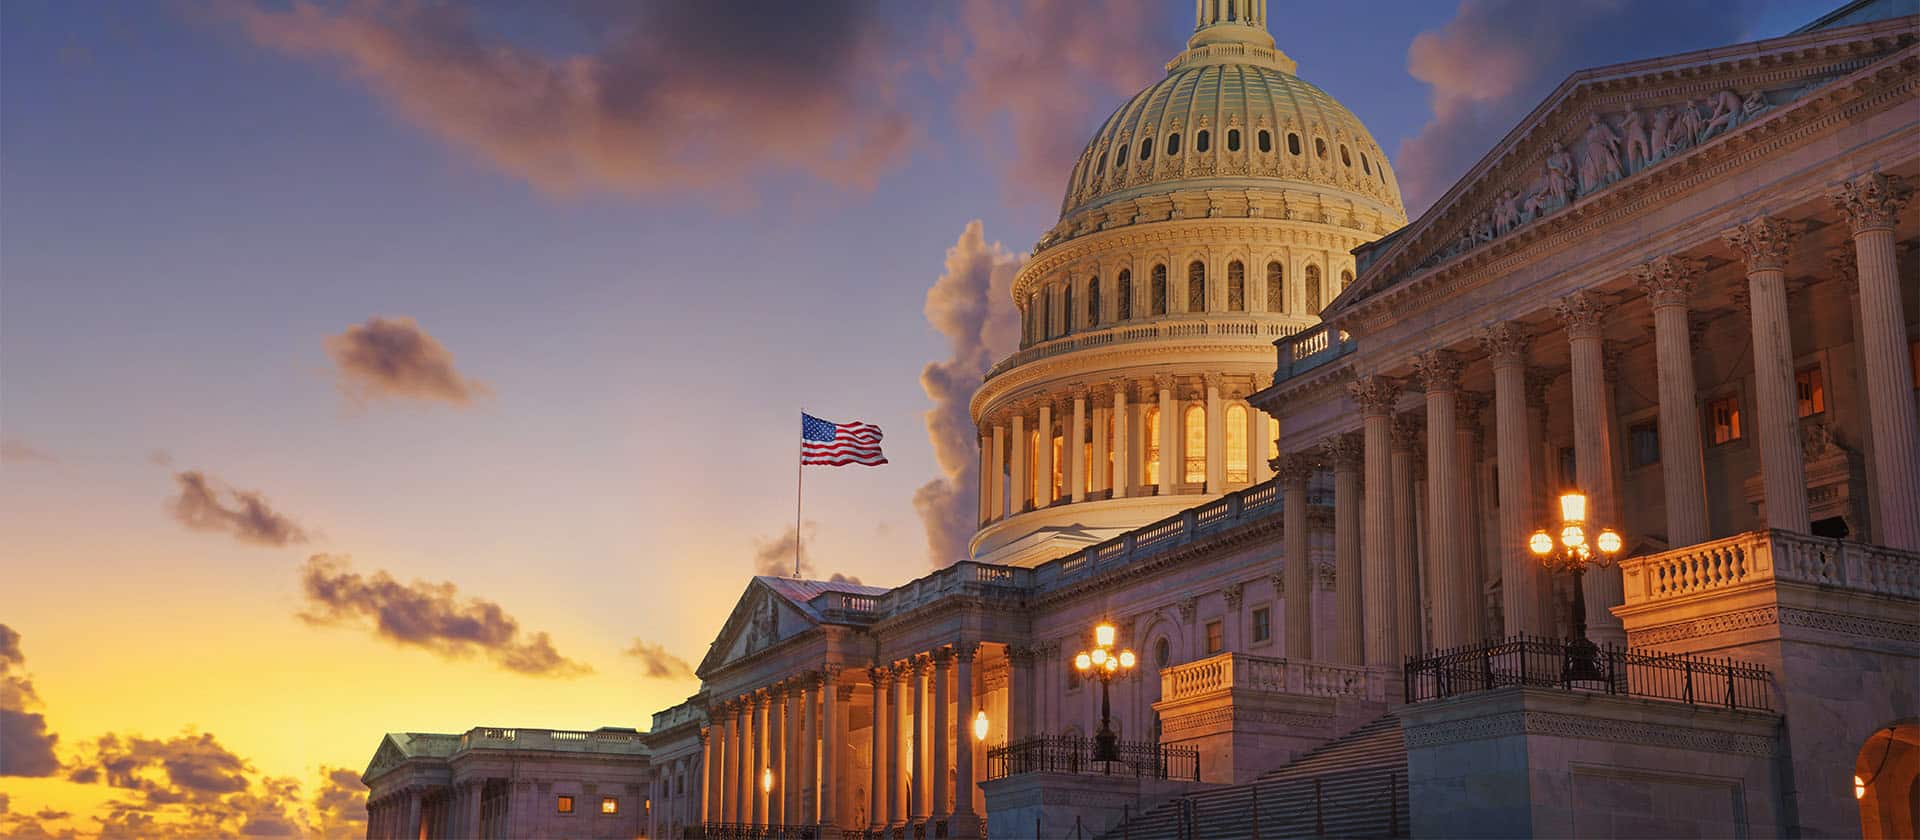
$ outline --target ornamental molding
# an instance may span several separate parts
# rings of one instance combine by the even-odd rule
[[[1764,215],[1729,229],[1721,234],[1722,240],[1740,254],[1744,261],[1748,273],[1772,270],[1784,270],[1801,231],[1801,224]]]
[[[1243,215],[1244,211],[1202,218],[1173,218],[1171,205],[1157,213],[1161,218],[1127,221],[1124,227],[1102,228],[1041,249],[1018,270],[1011,290],[1015,299],[1020,300],[1038,284],[1051,282],[1056,271],[1086,272],[1089,268],[1104,277],[1124,269],[1133,270],[1137,282],[1154,261],[1174,262],[1167,254],[1128,254],[1125,258],[1113,252],[1167,249],[1179,253],[1178,259],[1200,258],[1206,261],[1217,251],[1223,260],[1227,247],[1245,247],[1249,253],[1260,253],[1255,262],[1281,256],[1268,249],[1321,251],[1334,261],[1345,261],[1352,250],[1393,230],[1350,228],[1330,221],[1302,218],[1277,219]]]
[[[1655,309],[1673,306],[1685,307],[1704,272],[1703,264],[1697,259],[1675,256],[1664,256],[1635,267],[1632,273],[1636,284]]]
[[[1364,415],[1388,416],[1393,410],[1399,395],[1399,383],[1391,378],[1377,375],[1359,376],[1346,384],[1348,392],[1356,404],[1360,406]]]
[[[1900,212],[1910,202],[1915,190],[1898,177],[1873,172],[1837,184],[1829,190],[1828,196],[1833,205],[1847,220],[1854,235],[1874,230],[1892,230]]]
[[[1509,320],[1482,327],[1477,336],[1480,345],[1496,368],[1505,365],[1524,365],[1532,336],[1523,325]]]
[[[1118,346],[1111,345],[1067,352],[1011,368],[993,377],[976,390],[970,406],[976,417],[990,416],[1013,401],[1028,399],[1040,395],[1020,392],[1038,386],[1049,393],[1054,389],[1050,381],[1066,376],[1085,376],[1088,372],[1111,368],[1146,368],[1184,361],[1174,357],[1191,354],[1190,364],[1217,368],[1235,376],[1257,376],[1263,370],[1271,375],[1274,351],[1270,340],[1240,343],[1223,340],[1216,343],[1167,343],[1144,341]]]
[[[1405,736],[1408,749],[1430,748],[1465,742],[1518,736],[1572,738],[1697,751],[1770,758],[1778,751],[1774,737],[1668,724],[1603,718],[1533,710],[1523,710],[1408,727]]]
[[[1570,339],[1600,338],[1604,329],[1605,317],[1611,308],[1609,296],[1589,289],[1583,289],[1557,299],[1552,304],[1553,314],[1561,323]]]
[[[1362,467],[1364,449],[1361,435],[1356,432],[1343,432],[1330,437],[1321,442],[1322,459],[1337,471],[1357,471]]]
[[[1429,393],[1457,391],[1459,386],[1459,376],[1462,364],[1457,354],[1443,349],[1436,349],[1415,355],[1410,361],[1423,390]]]

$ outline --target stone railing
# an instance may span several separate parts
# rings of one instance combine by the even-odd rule
[[[1343,357],[1357,349],[1357,344],[1345,331],[1335,331],[1323,323],[1275,341],[1278,357],[1274,382],[1282,382]]]
[[[1236,689],[1305,696],[1366,696],[1368,671],[1362,667],[1307,661],[1294,661],[1235,653],[1222,653],[1209,658],[1168,668],[1161,671],[1163,700],[1177,700],[1201,696],[1223,690]]]
[[[994,365],[982,379],[989,380],[1006,371],[1033,361],[1075,351],[1108,345],[1165,339],[1214,336],[1229,337],[1263,337],[1278,338],[1294,334],[1300,327],[1289,323],[1241,318],[1223,319],[1171,316],[1151,316],[1160,320],[1145,322],[1128,322],[1040,342],[1019,350]]]
[[[1852,589],[1874,594],[1906,598],[1920,598],[1920,554],[1862,543],[1808,536],[1781,530],[1760,530],[1646,556],[1621,561],[1626,606],[1653,603],[1770,580],[1776,580]]]
[[[1073,583],[1090,574],[1105,572],[1218,532],[1231,529],[1263,518],[1278,516],[1281,498],[1276,479],[1254,485],[1041,565],[1034,568],[1032,582],[1042,590]]]
[[[942,598],[958,595],[985,596],[1017,596],[1031,586],[1033,570],[1022,568],[962,561],[900,586],[884,594],[869,596],[832,592],[815,597],[813,604],[827,616],[845,620],[872,620],[906,611]]]
[[[556,750],[574,752],[631,752],[644,749],[644,734],[628,729],[608,729],[585,731],[515,728],[477,727],[459,736],[459,750],[482,749]]]

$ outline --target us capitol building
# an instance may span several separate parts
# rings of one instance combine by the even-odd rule
[[[1069,172],[1061,213],[1013,284],[1024,335],[973,396],[982,479],[972,557],[895,588],[768,577],[752,578],[697,670],[701,690],[637,729],[580,732],[479,727],[460,734],[388,733],[368,766],[370,837],[949,838],[985,837],[1914,836],[1920,803],[1920,210],[1920,17],[1899,0],[1858,0],[1785,37],[1579,71],[1565,80],[1418,219],[1407,220],[1388,156],[1352,113],[1301,76],[1267,31],[1267,0],[1197,0],[1194,34],[1161,79],[1115,109]]]

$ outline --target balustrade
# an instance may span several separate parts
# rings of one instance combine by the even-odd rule
[[[1033,361],[1083,349],[1114,344],[1170,338],[1188,338],[1209,336],[1282,338],[1293,334],[1300,328],[1291,324],[1262,320],[1240,319],[1223,320],[1215,319],[1174,317],[1151,323],[1110,327],[1102,330],[1071,335],[1031,345],[1012,354],[993,366],[982,379],[989,380],[1009,370]]]
[[[1181,700],[1224,690],[1237,689],[1296,695],[1332,697],[1345,695],[1364,696],[1367,688],[1367,672],[1364,667],[1263,657],[1234,653],[1224,653],[1162,670],[1162,700]]]
[[[1780,530],[1759,530],[1621,562],[1626,605],[1653,603],[1769,580],[1777,580],[1854,589],[1878,595],[1920,599],[1920,553],[1855,542],[1808,536]]]

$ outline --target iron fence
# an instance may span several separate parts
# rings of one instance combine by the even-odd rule
[[[1506,639],[1456,647],[1409,659],[1405,667],[1405,690],[1407,703],[1441,699],[1463,693],[1509,686],[1521,686],[1599,692],[1739,710],[1772,711],[1771,673],[1764,667],[1731,659],[1667,653],[1541,637],[1519,636]]]
[[[748,823],[707,823],[699,826],[687,826],[682,829],[683,840],[815,840],[819,835],[818,825],[756,825]]]
[[[1162,745],[1158,743],[1121,741],[1116,744],[1118,761],[1100,761],[1095,759],[1095,739],[1081,736],[1038,736],[988,750],[988,779],[995,779],[1027,773],[1055,773],[1105,775],[1129,775],[1145,778],[1198,781],[1199,752],[1197,748]]]

